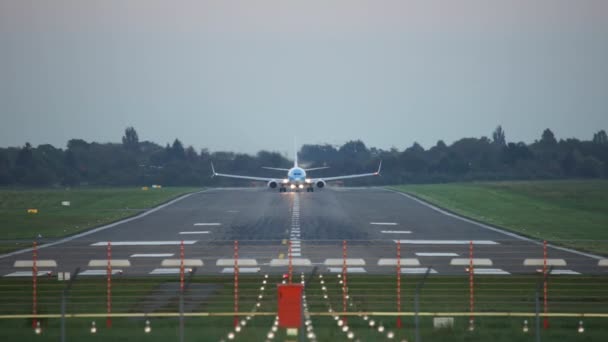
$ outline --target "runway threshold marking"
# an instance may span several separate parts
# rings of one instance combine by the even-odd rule
[[[384,230],[380,232],[384,234],[409,234],[413,233],[411,231],[393,230]]]
[[[395,226],[398,224],[395,222],[370,222],[371,225],[384,225],[391,226]]]
[[[239,273],[256,273],[260,272],[260,268],[258,267],[239,267],[238,270]],[[226,267],[228,268],[223,268],[221,272],[223,274],[233,274],[234,272],[234,268],[232,268]]]
[[[11,273],[10,273],[3,276],[4,277],[32,277],[32,271],[19,271]],[[37,274],[38,277],[43,276],[47,274],[48,272],[52,272],[50,271],[38,271]]]
[[[416,253],[415,252],[416,256],[427,257],[455,257],[460,256],[456,253],[452,253],[446,252],[444,253],[440,252],[436,253],[430,252],[419,252],[421,253]]]
[[[158,268],[148,273],[151,275],[156,275],[175,274],[179,274],[180,272],[180,268]]]
[[[404,274],[422,274],[426,273],[427,269],[428,268],[422,267],[409,267],[407,268],[401,268],[401,273]],[[439,273],[435,270],[431,268],[429,272],[431,274],[436,274]]]
[[[479,275],[510,275],[510,273],[501,269],[493,268],[474,268],[474,274]]]
[[[171,257],[175,254],[171,253],[140,253],[138,254],[133,254],[129,257],[133,258],[137,258],[139,257],[143,258],[166,257]]]
[[[470,244],[470,240],[394,240],[396,244],[398,241],[402,244],[418,244],[439,245],[466,245]],[[494,241],[488,240],[473,240],[473,245],[496,245],[500,243]]]
[[[80,276],[103,276],[107,275],[107,270],[101,270],[97,269],[99,270],[86,270],[77,274]],[[112,275],[118,274],[123,272],[122,270],[118,269],[112,269]]]
[[[204,234],[208,234],[211,232],[207,231],[182,231],[184,232],[179,232],[180,235],[187,235]]]
[[[111,246],[152,246],[173,245],[181,245],[182,241],[111,241]],[[103,242],[99,242],[91,244],[90,246],[101,246],[106,247],[108,244],[107,240]],[[195,244],[198,240],[184,240],[183,243],[186,245],[191,245]]]
[[[195,223],[192,225],[197,226],[221,226],[221,223],[213,222],[215,223]]]
[[[346,272],[349,273],[366,273],[367,271],[362,267],[346,267]],[[328,269],[330,273],[339,273],[343,272],[343,268],[341,267],[329,267]]]

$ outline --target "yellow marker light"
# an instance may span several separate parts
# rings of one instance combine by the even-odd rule
[[[38,209],[30,208],[31,209],[27,209],[27,213],[32,214],[36,214],[38,213]]]
[[[140,189],[144,191],[146,191],[150,189],[146,186],[145,186]]]

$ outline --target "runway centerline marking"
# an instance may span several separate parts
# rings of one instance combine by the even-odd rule
[[[180,235],[185,235],[202,234],[208,234],[211,232],[207,231],[182,231],[184,232],[179,232]]]
[[[394,226],[399,225],[395,222],[370,222],[371,225],[383,225]]]
[[[400,231],[392,230],[384,230],[380,232],[384,234],[410,234],[413,232],[409,231],[404,231],[398,230]]]
[[[439,245],[469,245],[471,241],[469,240],[395,240],[395,243],[399,242],[402,244],[425,244],[434,245],[432,244]],[[474,245],[496,245],[500,243],[494,241],[488,240],[472,240]]]
[[[221,226],[221,223],[214,222],[212,223],[195,223],[192,225],[197,226]]]
[[[111,241],[111,246],[151,246],[172,245],[181,245],[182,241]],[[108,244],[107,240],[103,242],[99,242],[91,244],[90,246],[99,246],[106,247]],[[198,240],[184,240],[183,243],[186,245],[191,245],[195,244]]]

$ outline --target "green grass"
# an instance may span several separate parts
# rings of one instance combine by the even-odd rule
[[[542,181],[496,182],[420,185],[404,185],[392,187],[393,189],[411,194],[437,205],[462,215],[535,238],[548,240],[556,243],[597,253],[608,254],[608,181],[584,181]]]
[[[140,213],[144,210],[158,205],[182,194],[198,190],[194,188],[173,188],[151,189],[144,191],[139,188],[80,188],[68,190],[60,189],[9,190],[5,189],[0,189],[0,235],[5,242],[0,247],[2,252],[28,245],[32,242],[10,242],[6,240],[32,240],[40,234],[44,238],[56,238],[69,235]],[[39,209],[37,214],[27,214],[29,208]],[[70,206],[61,206],[62,201],[70,201]]]
[[[421,317],[421,336],[428,341],[534,341],[534,309],[535,291],[539,278],[535,276],[477,276],[475,288],[476,312],[528,312],[528,317],[475,317],[475,332],[467,331],[468,317],[456,317],[453,329],[433,330],[431,317]],[[92,318],[67,318],[67,332],[70,340],[113,341],[171,341],[179,339],[177,318],[151,318],[153,332],[147,336],[143,331],[144,318],[113,318],[113,329],[105,329],[105,317]],[[606,313],[608,301],[608,277],[556,276],[549,280],[549,313]],[[176,278],[115,278],[113,289],[114,311],[126,313],[142,312],[143,302],[156,300],[161,303],[153,312],[177,312],[176,293],[167,297],[154,295],[160,283],[178,283]],[[420,307],[423,312],[469,312],[468,278],[464,276],[431,276],[421,291]],[[350,275],[348,285],[352,304],[347,311],[396,311],[395,296],[395,278],[390,276]],[[579,317],[550,318],[551,329],[542,332],[543,341],[604,341],[608,335],[607,318],[582,319],[587,330],[583,335],[576,332]],[[207,294],[193,297],[188,301],[196,303],[194,312],[231,312],[233,308],[232,276],[195,276],[192,283],[210,285],[215,289]],[[105,278],[83,279],[76,280],[70,296],[67,313],[105,313]],[[308,307],[311,312],[327,312],[329,303],[336,312],[342,308],[341,286],[336,275],[325,275],[323,286],[317,276],[307,282],[306,292]],[[0,339],[8,341],[55,341],[59,339],[60,324],[58,318],[42,320],[44,331],[43,336],[35,336],[28,319],[0,319]],[[232,329],[232,316],[219,317],[198,317],[186,318],[185,331],[186,341],[217,341],[225,338]],[[20,279],[3,279],[0,283],[0,295],[11,300],[5,300],[0,307],[0,313],[29,313],[31,309],[31,281]],[[64,284],[51,279],[42,278],[40,284],[40,313],[58,313],[60,294]],[[240,277],[240,306],[242,312],[249,312],[254,308],[263,278],[259,275]],[[333,317],[316,315],[311,318],[319,341],[347,341],[346,334],[340,331]],[[273,316],[253,316],[237,339],[243,341],[264,340],[272,324]],[[397,335],[395,340],[414,340],[414,317],[403,316],[404,329],[397,330],[395,316],[369,316]],[[384,340],[384,336],[371,328],[363,316],[349,316],[348,325],[361,341]],[[275,313],[276,309],[276,286],[281,276],[275,275],[268,278],[259,312]],[[403,311],[413,312],[413,297],[415,284],[421,280],[421,276],[402,276]],[[93,336],[88,333],[92,319],[97,322],[99,333]],[[522,321],[528,319],[530,331],[527,335],[522,332]],[[280,330],[275,340],[285,340],[285,333]],[[328,300],[322,297],[327,292]]]

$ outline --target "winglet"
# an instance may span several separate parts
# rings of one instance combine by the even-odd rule
[[[380,175],[382,163],[382,159],[379,164],[379,166],[377,172],[375,172],[375,175]]]
[[[216,176],[216,174],[213,163],[211,162],[210,161],[212,172],[212,177]]]

